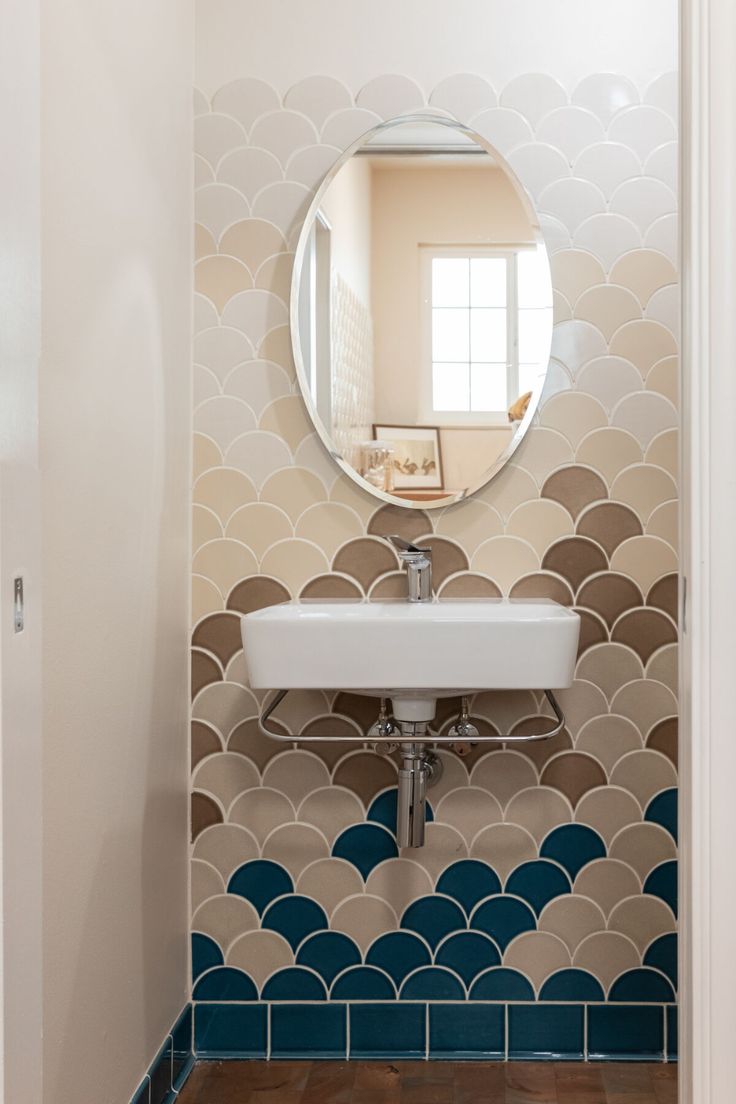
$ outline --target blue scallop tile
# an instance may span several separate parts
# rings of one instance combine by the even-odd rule
[[[678,865],[676,860],[669,860],[660,864],[650,872],[644,883],[643,892],[658,897],[669,905],[675,916],[677,916],[678,906]]]
[[[258,999],[256,986],[250,977],[242,971],[233,967],[224,966],[215,968],[200,976],[194,988],[193,999],[207,1001],[253,1001]]]
[[[574,1002],[601,1001],[605,1000],[605,994],[599,981],[591,974],[584,970],[576,968],[566,968],[558,971],[548,977],[542,986],[539,996],[539,1001],[565,1001]]]
[[[342,933],[331,931],[319,931],[304,941],[299,948],[296,958],[297,964],[307,966],[319,973],[328,986],[338,974],[349,967],[361,963],[361,955],[359,949],[351,939]]]
[[[605,844],[601,837],[590,827],[578,824],[565,824],[554,829],[546,836],[540,849],[540,856],[554,861],[564,867],[573,880],[582,868],[588,863],[598,858],[606,857],[607,852]]]
[[[351,826],[343,831],[334,842],[331,856],[342,858],[356,867],[365,880],[374,867],[386,860],[398,856],[396,841],[389,831],[380,825],[363,823]]]
[[[262,921],[263,928],[275,931],[286,939],[294,950],[307,936],[316,931],[329,928],[326,915],[320,905],[312,899],[301,895],[292,895],[279,899],[269,906],[264,914]]]
[[[508,1006],[508,1058],[519,1060],[582,1060],[584,1056],[584,1027],[585,1009],[583,1005],[512,1005]]]
[[[360,965],[349,968],[334,981],[330,995],[330,999],[351,1000],[396,1000],[396,989],[392,981],[387,974],[375,966],[365,965]]]
[[[529,980],[516,970],[504,967],[493,967],[478,976],[471,987],[469,995],[469,1000],[520,1001],[535,1000],[534,990]]]
[[[205,971],[224,964],[224,957],[218,944],[211,938],[203,934],[194,932],[191,937],[192,975],[193,982]]]
[[[517,867],[507,878],[505,892],[519,897],[528,902],[538,915],[547,903],[553,899],[571,892],[571,884],[568,875],[556,864],[543,859],[526,862]]]
[[[178,1091],[189,1073],[192,1061],[193,1025],[192,1007],[188,1004],[172,1029],[173,1050],[172,1055],[173,1062],[172,1079],[173,1088]]]
[[[463,931],[449,936],[437,949],[435,956],[435,963],[449,968],[462,978],[467,986],[477,974],[486,969],[501,963],[501,957],[498,947],[487,935],[476,931]]]
[[[436,890],[454,899],[469,913],[481,899],[501,893],[501,883],[495,871],[488,865],[478,860],[466,859],[457,861],[444,871],[437,882]]]
[[[397,788],[395,787],[378,795],[371,804],[367,813],[367,820],[383,825],[395,836],[397,829]],[[434,820],[434,813],[428,800],[426,806],[426,819],[429,823]]]
[[[455,901],[436,895],[417,899],[408,906],[401,919],[401,927],[418,933],[434,948],[447,935],[455,931],[465,929],[467,925],[465,913]]]
[[[505,1055],[505,1010],[503,1005],[461,1004],[430,1004],[429,1009],[429,1057],[433,1059],[457,1061],[463,1059],[503,1059]]]
[[[271,1058],[345,1058],[347,1051],[347,1014],[345,1005],[331,1002],[320,1005],[277,1004],[271,1006]]]
[[[668,1003],[676,998],[671,984],[665,977],[649,967],[641,967],[629,970],[619,976],[611,986],[609,993],[609,1001],[619,1003],[639,1002],[650,1003]]]
[[[294,886],[289,872],[278,864],[269,860],[254,860],[244,864],[235,871],[228,884],[228,892],[242,897],[250,901],[261,915],[270,903],[279,897],[293,892]]]
[[[678,984],[678,942],[676,933],[669,933],[660,937],[651,944],[645,953],[643,960],[644,965],[652,967],[661,971],[668,977],[676,991]]]
[[[466,993],[464,987],[459,978],[448,969],[437,966],[429,966],[420,968],[405,979],[400,992],[400,1000],[466,1000]]]
[[[194,1010],[194,1028],[195,1052],[198,1058],[265,1058],[267,1054],[267,1005],[217,1004],[196,1004]]]
[[[150,1104],[150,1079],[146,1076],[137,1089],[131,1099],[130,1104]]]
[[[426,1045],[426,1005],[396,1002],[392,1004],[367,1004],[358,1003],[350,1005],[350,1046],[351,1058],[365,1059],[414,1058],[424,1058]]]
[[[290,966],[279,970],[268,979],[263,987],[261,997],[265,1001],[318,1001],[325,1000],[327,996],[326,988],[322,979],[310,970],[301,966]]]
[[[414,969],[431,963],[431,956],[424,942],[409,932],[393,931],[379,937],[371,946],[366,955],[366,963],[377,966],[388,974],[397,986]]]
[[[676,843],[678,839],[678,793],[676,787],[661,792],[649,802],[644,815],[644,820],[658,824],[670,833]]]
[[[666,1032],[666,1053],[668,1061],[673,1061],[677,1059],[678,1053],[678,1010],[677,1006],[669,1006],[666,1012],[667,1023]]]
[[[662,1060],[664,1053],[664,1020],[662,1005],[636,1005],[632,1006],[608,1004],[588,1006],[588,1057],[593,1060]]]
[[[484,933],[490,936],[503,952],[509,943],[519,934],[536,928],[536,917],[528,904],[513,897],[499,895],[483,902],[475,909],[470,920],[470,928]]]

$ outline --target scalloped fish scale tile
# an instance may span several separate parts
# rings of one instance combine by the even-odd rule
[[[429,98],[429,106],[448,112],[459,120],[469,120],[483,111],[498,105],[498,96],[489,82],[477,74],[463,73],[445,78],[433,89]]]
[[[640,102],[640,94],[631,80],[621,74],[602,73],[590,75],[581,80],[574,90],[571,97],[573,103],[585,108],[598,116],[604,125],[608,124],[617,113]]]

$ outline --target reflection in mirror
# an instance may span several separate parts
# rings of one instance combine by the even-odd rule
[[[335,458],[357,481],[384,499],[420,506],[447,505],[481,486],[501,468],[520,441],[532,417],[547,371],[552,329],[552,290],[547,255],[530,201],[504,161],[466,128],[440,117],[419,116],[391,121],[370,132],[336,167],[320,189],[306,221],[297,251],[292,298],[292,330],[301,388],[321,437]]]

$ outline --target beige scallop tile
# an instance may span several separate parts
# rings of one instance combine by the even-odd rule
[[[675,482],[678,476],[679,460],[679,434],[676,428],[664,431],[653,438],[645,453],[645,459],[648,464],[657,465],[665,470]],[[676,493],[667,497],[676,497]]]
[[[288,870],[294,879],[311,863],[329,856],[329,846],[322,833],[310,825],[303,823],[292,823],[276,827],[263,844],[262,857],[279,864]]]
[[[503,821],[502,807],[496,799],[485,790],[469,785],[446,793],[437,803],[433,802],[434,791],[430,792],[429,799],[434,805],[436,822],[449,825],[461,833],[468,845],[481,829],[491,824]]]
[[[658,393],[666,398],[677,408],[679,404],[679,365],[677,357],[665,357],[651,368],[647,374],[645,384],[646,389]]]
[[[575,968],[587,970],[600,981],[606,992],[614,979],[622,973],[641,965],[641,958],[636,946],[629,938],[617,932],[606,931],[593,933],[581,942],[573,955],[572,964]]]
[[[363,523],[367,523],[376,511],[376,501],[373,496],[356,485],[353,481],[344,476],[340,476],[331,487],[329,494],[330,501],[346,506],[357,514]]]
[[[639,728],[643,736],[658,722],[666,717],[677,714],[677,703],[674,695],[666,686],[648,679],[631,683],[618,691],[611,704],[611,710],[630,718]]]
[[[640,463],[643,457],[641,446],[633,435],[617,427],[608,426],[594,431],[586,436],[580,443],[576,452],[576,462],[590,466],[610,484],[623,469],[633,464]]]
[[[664,357],[676,355],[677,349],[673,336],[665,327],[654,321],[643,319],[628,323],[620,328],[614,336],[610,345],[611,354],[623,357],[638,367],[644,378],[649,369]]]
[[[612,786],[619,786],[635,796],[643,809],[647,806],[652,797],[663,790],[677,786],[677,774],[670,760],[664,755],[654,750],[646,749],[638,749],[624,756],[616,765],[611,774],[610,781]]]
[[[215,442],[201,434],[193,434],[193,478],[196,480],[206,471],[222,464],[222,455]]]
[[[236,438],[226,451],[225,456],[226,465],[248,473],[256,486],[262,487],[273,473],[292,464],[293,458],[285,442],[274,434],[253,429]]]
[[[211,580],[225,597],[234,584],[245,577],[257,572],[258,564],[254,555],[246,546],[234,540],[220,539],[208,543],[200,548],[193,559],[193,571]]]
[[[202,720],[212,725],[226,739],[233,730],[244,718],[252,716],[259,712],[257,699],[251,691],[241,686],[232,683],[222,682],[206,687],[199,695],[192,708],[192,717],[196,720]]]
[[[646,677],[663,683],[676,697],[679,689],[678,644],[671,644],[659,650],[648,663],[646,670]]]
[[[337,858],[319,859],[303,870],[296,883],[296,891],[315,900],[324,908],[328,915],[343,901],[352,896],[363,892],[363,881],[355,866],[345,860]]]
[[[519,935],[509,944],[504,953],[503,962],[505,967],[519,970],[529,978],[537,992],[547,977],[558,970],[571,967],[570,951],[564,941],[555,934],[544,931],[529,931]]]
[[[537,772],[530,761],[516,751],[493,751],[483,756],[475,765],[471,773],[471,784],[485,790],[496,798],[502,807],[505,807],[513,796],[521,791],[537,784],[538,780]]]
[[[195,223],[194,236],[194,251],[195,261],[205,257],[216,253],[217,249],[217,245],[211,233],[204,227]],[[206,178],[199,181],[195,180],[195,187],[208,182]],[[198,159],[195,159],[195,169],[203,163]],[[207,172],[209,172],[209,166],[206,166]]]
[[[219,323],[218,315],[215,307],[209,300],[195,292],[193,298],[193,322],[192,331],[195,338],[203,331],[218,327]]]
[[[634,869],[643,881],[655,866],[663,862],[677,857],[676,846],[670,834],[657,824],[646,822],[626,826],[618,833],[611,843],[609,850],[610,857],[626,863]]]
[[[276,363],[286,370],[292,380],[296,380],[296,370],[294,364],[290,329],[288,325],[282,325],[274,328],[266,334],[258,345],[257,353],[260,358]]]
[[[633,391],[640,391],[642,385],[640,372],[628,361],[615,357],[599,357],[587,364],[580,372],[577,382],[577,389],[594,397],[609,413],[623,397]]]
[[[624,542],[616,549],[611,558],[611,569],[629,576],[646,592],[655,581],[663,576],[677,571],[677,558],[671,546],[659,538],[646,535],[632,538]]]
[[[448,750],[438,747],[435,751],[442,764],[442,772],[439,779],[433,784],[429,795],[429,799],[435,809],[443,797],[451,792],[469,785],[469,777],[467,768],[457,756]]]
[[[639,301],[633,293],[627,289],[613,284],[600,284],[584,292],[576,302],[574,312],[575,317],[589,322],[600,330],[609,342],[617,330],[626,323],[641,318],[642,312]]]
[[[425,844],[421,849],[407,848],[400,851],[401,858],[413,859],[426,871],[434,883],[442,872],[455,861],[468,857],[468,848],[460,832],[447,824],[435,822],[427,823],[425,830]]]
[[[235,823],[247,828],[257,839],[260,845],[275,828],[295,820],[294,807],[287,797],[276,790],[264,786],[243,792],[233,803],[229,810],[228,819],[230,823]]]
[[[299,539],[290,539],[278,542],[267,551],[263,558],[261,566],[264,572],[280,580],[294,593],[298,593],[310,578],[325,573],[329,567],[327,559],[321,549],[311,542]]]
[[[208,368],[194,364],[193,368],[192,391],[192,406],[195,411],[210,399],[220,395],[221,391],[219,383],[214,374]],[[211,432],[211,429],[197,425],[197,430],[218,440],[220,434]]]
[[[299,689],[291,691],[288,696],[279,707],[278,718],[283,725],[292,733],[300,732],[307,728],[312,719],[319,717],[329,710],[329,699],[327,694],[323,691]]]
[[[192,614],[192,624],[195,625],[202,618],[224,608],[224,599],[218,588],[208,580],[195,575],[192,580],[191,594]]]
[[[325,489],[323,483],[312,473],[303,468],[290,467],[276,472],[267,479],[263,485],[260,497],[262,501],[269,502],[283,510],[291,519],[294,524],[306,509],[325,500]]]
[[[254,836],[241,826],[229,824],[217,824],[204,830],[195,841],[192,854],[195,859],[201,859],[216,868],[226,883],[237,868],[247,862],[259,857],[259,849]]]
[[[517,793],[509,802],[504,816],[508,823],[515,824],[525,829],[540,844],[549,831],[562,824],[570,822],[572,818],[572,809],[568,801],[559,791],[540,785]]]
[[[298,820],[315,827],[322,833],[331,845],[339,834],[350,825],[361,822],[365,819],[365,809],[356,795],[347,790],[333,785],[311,792],[302,802],[298,811]]]
[[[640,749],[642,745],[642,738],[637,727],[627,718],[611,714],[595,718],[585,724],[577,735],[576,749],[594,756],[608,773],[621,757],[631,751]]]
[[[588,250],[596,255],[607,270],[611,268],[621,256],[627,252],[640,247],[642,243],[640,231],[630,220],[618,215],[606,212],[605,214],[596,214],[582,222],[574,234],[572,244],[579,249]]]
[[[196,552],[202,545],[210,541],[222,538],[223,534],[222,526],[216,515],[210,510],[202,506],[194,505],[192,511],[192,552]]]
[[[679,512],[677,500],[662,504],[653,511],[646,526],[646,534],[660,538],[672,547],[677,548],[679,537]]]
[[[246,335],[253,344],[257,345],[269,331],[288,322],[288,311],[286,305],[276,296],[262,289],[252,289],[240,292],[230,300],[222,313],[222,324],[239,330]]]
[[[229,966],[242,970],[249,975],[260,989],[270,975],[283,968],[293,964],[294,960],[292,949],[284,937],[273,931],[267,930],[260,930],[245,933],[233,943],[228,952],[226,961]]]
[[[388,903],[378,897],[365,894],[347,899],[337,906],[331,918],[331,929],[348,935],[364,953],[373,941],[380,935],[398,928],[398,920],[394,911]]]
[[[295,149],[316,144],[318,137],[317,130],[311,121],[298,112],[281,109],[260,116],[255,120],[250,137],[251,144],[256,147],[265,149],[273,153],[283,165]]]
[[[292,181],[281,181],[268,186],[262,190],[253,202],[252,212],[254,216],[273,222],[285,233],[288,248],[295,248],[298,235],[306,215],[312,196],[311,189]]]
[[[606,412],[599,402],[591,396],[578,392],[569,391],[555,396],[546,403],[541,415],[541,424],[560,431],[575,449],[587,434],[608,424]]]
[[[643,677],[643,668],[641,660],[631,649],[621,644],[605,643],[589,649],[579,660],[576,669],[576,677],[598,685],[610,701],[619,688],[629,682]]]
[[[287,796],[296,805],[308,794],[329,784],[329,773],[324,763],[315,755],[310,752],[301,750],[289,750],[278,755],[269,762],[263,771],[263,784],[279,791]]]
[[[284,439],[293,453],[303,439],[311,432],[312,427],[307,417],[302,399],[298,396],[285,396],[275,400],[265,408],[259,422],[259,428],[264,431],[272,433]]]
[[[537,499],[540,495],[537,486],[531,475],[513,463],[507,463],[490,484],[480,490],[475,497],[478,501],[488,503],[506,519],[515,509],[524,502]]]
[[[255,354],[254,347],[245,334],[241,333],[237,330],[223,326],[218,323],[198,334],[194,340],[193,355],[194,362],[208,368],[222,385],[236,366],[252,360]]]
[[[572,955],[581,942],[594,932],[606,930],[606,919],[599,905],[589,898],[577,895],[564,895],[549,902],[541,912],[538,923],[539,930],[553,934],[563,941]]]
[[[532,691],[491,691],[475,695],[472,702],[472,713],[489,721],[498,732],[507,733],[511,731],[521,718],[536,715],[538,708],[538,701]]]
[[[284,98],[284,106],[288,109],[308,116],[317,126],[321,126],[333,112],[350,107],[353,101],[350,91],[344,84],[332,77],[316,75],[304,78],[290,88]]]
[[[516,537],[506,536],[492,537],[480,545],[474,554],[471,563],[472,570],[489,575],[497,584],[503,593],[507,594],[518,579],[537,570],[540,565],[538,555],[530,544]]]
[[[638,464],[626,469],[617,476],[611,488],[611,497],[626,504],[632,508],[645,525],[652,513],[661,503],[677,498],[677,488],[671,476],[660,467],[654,466],[656,460],[645,464]]]
[[[318,436],[316,432],[311,432],[304,439],[294,453],[294,463],[311,471],[320,478],[325,487],[327,493],[340,476],[339,470],[332,460]],[[326,492],[325,498],[329,497]]]
[[[550,263],[553,286],[563,294],[573,306],[581,294],[589,288],[605,281],[605,272],[597,258],[589,252],[581,250],[563,250],[558,252],[551,258]]]
[[[532,836],[520,826],[505,823],[490,826],[482,830],[476,837],[470,849],[470,856],[485,862],[495,870],[503,883],[510,872],[522,863],[538,858],[538,849]]]
[[[652,295],[660,288],[677,282],[677,276],[674,266],[664,255],[654,250],[639,249],[627,253],[616,263],[610,274],[611,282],[629,288],[637,297],[643,308],[647,304]]]
[[[195,264],[195,286],[197,290],[211,300],[220,312],[234,295],[253,287],[253,278],[247,267],[240,261],[231,257],[221,255],[205,257]]]
[[[584,867],[576,877],[573,889],[574,894],[592,899],[600,908],[607,917],[612,908],[626,898],[640,893],[642,886],[638,875],[630,865],[617,859],[605,858],[595,860]]]
[[[676,409],[670,401],[654,391],[642,391],[628,396],[621,400],[611,416],[613,424],[629,432],[638,439],[643,449],[647,448],[654,437],[663,432],[676,427],[678,419]]]
[[[550,472],[571,462],[573,458],[573,450],[567,437],[557,430],[549,428],[544,425],[537,425],[528,433],[515,458],[517,465],[533,476],[537,484],[541,486]],[[553,397],[545,406],[541,421],[545,421],[548,405],[563,401],[563,395]]]
[[[594,829],[608,845],[620,830],[642,820],[642,809],[633,795],[625,790],[611,785],[602,784],[600,787],[592,789],[582,797],[575,811],[575,821]]]
[[[294,531],[289,517],[280,509],[268,503],[250,503],[233,512],[228,522],[226,531],[228,538],[238,541],[248,546],[255,556],[260,559],[269,547],[277,542],[291,538]]]
[[[364,529],[359,516],[346,506],[324,502],[311,507],[303,513],[296,524],[296,535],[320,546],[328,557],[332,557],[337,549],[348,540],[358,537]]]
[[[565,715],[566,727],[574,738],[582,726],[593,717],[608,713],[608,703],[602,691],[592,683],[581,680],[575,680],[571,688],[556,692],[556,697]]]
[[[556,325],[566,321],[570,321],[573,317],[572,308],[569,302],[560,292],[553,290],[553,316],[554,324]]]
[[[201,186],[195,193],[194,209],[196,222],[202,224],[217,241],[225,229],[234,223],[247,217],[249,213],[247,200],[233,187],[216,182]]]
[[[287,303],[290,296],[293,269],[293,254],[289,252],[284,252],[270,257],[259,266],[254,278],[255,287],[269,291]]]
[[[551,499],[540,499],[520,505],[510,516],[507,526],[507,535],[522,539],[532,546],[540,557],[551,544],[565,536],[571,535],[574,531],[574,524],[570,515],[563,505]]]
[[[223,805],[227,809],[235,798],[244,791],[258,785],[260,781],[258,770],[250,760],[241,755],[229,752],[222,752],[211,756],[199,764],[192,777],[192,784],[198,789],[206,791],[216,797]]]
[[[267,112],[277,109],[280,105],[278,94],[270,84],[254,78],[243,78],[226,83],[215,94],[212,101],[212,109],[234,117],[248,130],[259,116]]]
[[[224,952],[237,937],[248,931],[254,930],[259,927],[258,913],[251,903],[243,898],[233,894],[222,894],[208,900],[197,909],[192,918],[192,930],[213,938]]]
[[[194,429],[212,438],[223,451],[225,457],[232,443],[246,431],[253,431],[256,427],[255,414],[243,400],[232,396],[219,394],[205,400],[194,411]]]
[[[200,859],[192,859],[190,865],[190,899],[192,912],[196,911],[200,904],[212,897],[225,892],[225,883],[219,871],[208,862]]]
[[[261,148],[247,147],[244,142],[240,147],[232,149],[223,156],[217,167],[217,178],[219,182],[230,185],[243,195],[251,204],[260,191],[282,178],[283,172],[278,159],[271,153]],[[225,241],[232,227],[223,234],[221,241],[221,252],[233,252],[231,243]]]
[[[461,543],[466,552],[471,555],[482,542],[494,536],[502,535],[504,530],[502,519],[492,506],[474,499],[470,499],[459,506],[450,508],[440,513],[436,525],[436,532],[440,535],[448,537]]]
[[[333,773],[333,783],[346,788],[358,796],[366,808],[376,795],[388,787],[396,785],[396,766],[393,760],[366,750],[359,750],[346,754],[335,767]]]
[[[418,898],[432,894],[433,890],[433,882],[424,867],[411,858],[393,858],[383,862],[372,870],[366,882],[366,893],[373,895],[387,902],[392,908],[399,918],[411,902]]]
[[[676,931],[677,926],[670,908],[660,899],[651,895],[642,895],[624,900],[612,910],[608,922],[609,930],[618,932],[625,935],[635,943],[642,955],[650,943],[663,934]]]
[[[224,525],[234,511],[246,503],[255,501],[257,495],[251,480],[243,473],[229,468],[215,467],[203,473],[195,482],[193,494],[194,502],[206,507],[214,512]]]

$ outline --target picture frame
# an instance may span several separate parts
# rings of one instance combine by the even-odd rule
[[[373,424],[373,435],[375,440],[384,441],[393,445],[395,450],[393,471],[394,487],[395,491],[414,490],[442,490],[444,486],[441,451],[440,431],[438,426],[382,424]]]

